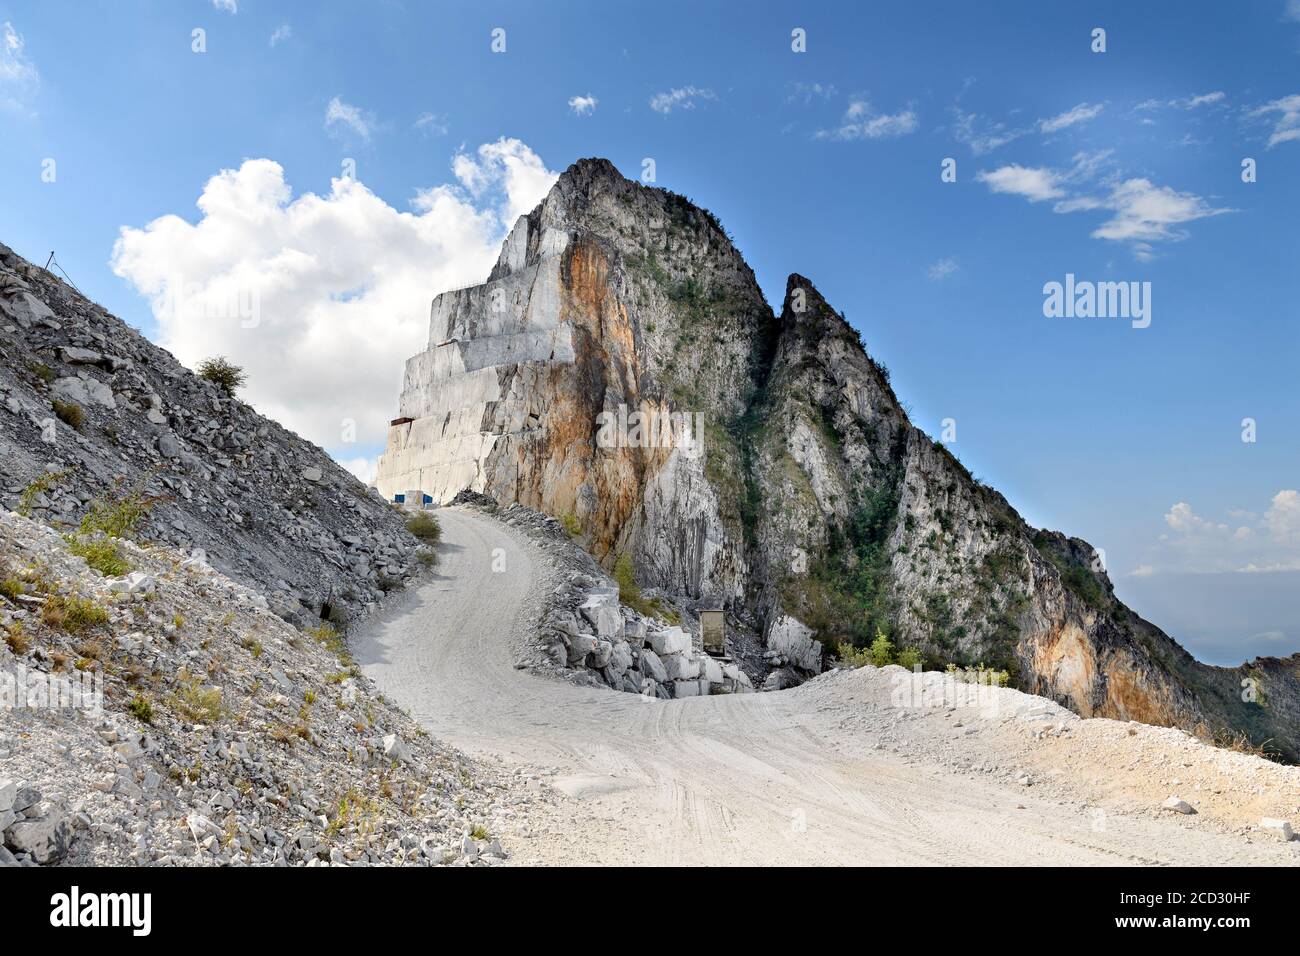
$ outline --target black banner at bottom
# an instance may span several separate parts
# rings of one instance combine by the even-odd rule
[[[201,943],[213,931],[255,932],[259,944],[331,942],[377,918],[396,930],[434,923],[450,928],[462,916],[469,932],[488,932],[498,944],[515,931],[535,939],[546,923],[528,918],[584,919],[608,893],[625,901],[667,898],[684,905],[683,914],[702,903],[716,919],[733,919],[742,927],[767,918],[823,920],[868,920],[873,931],[921,927],[984,939],[990,928],[1018,939],[1040,930],[1068,940],[1137,937],[1186,941],[1193,933],[1227,946],[1241,939],[1294,931],[1295,869],[830,869],[723,873],[698,869],[620,869],[612,882],[608,868],[557,872],[515,868],[462,870],[370,869],[73,869],[0,869],[6,942],[40,939],[86,942],[97,936],[129,947]],[[575,907],[556,905],[557,877]]]

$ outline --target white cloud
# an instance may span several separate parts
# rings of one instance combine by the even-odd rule
[[[1093,237],[1107,240],[1145,242],[1185,239],[1187,233],[1170,227],[1232,211],[1226,208],[1213,208],[1197,195],[1153,184],[1145,178],[1133,178],[1114,184],[1108,195],[1097,200],[1095,206],[1078,208],[1106,208],[1115,214],[1092,233]],[[1058,211],[1077,211],[1072,208]]]
[[[1054,198],[1053,211],[1062,214],[1101,210],[1110,211],[1111,217],[1091,232],[1093,238],[1129,243],[1137,258],[1147,260],[1153,257],[1152,243],[1183,240],[1188,232],[1176,227],[1201,219],[1235,211],[1229,208],[1215,208],[1195,194],[1157,185],[1144,178],[1121,179],[1113,174],[1102,180],[1102,191],[1071,191],[1095,179],[1100,171],[1111,162],[1112,151],[1104,150],[1092,153],[1077,153],[1071,168],[1063,172],[1044,167],[1024,167],[1014,164],[976,173],[976,179],[987,184],[992,191],[1022,196],[1032,203]]]
[[[519,210],[535,206],[556,178],[522,142],[505,139],[478,149],[476,158],[456,157],[456,178],[474,183],[472,195],[455,183],[421,191],[408,211],[398,211],[355,179],[333,179],[326,194],[293,193],[278,162],[256,158],[213,176],[202,189],[195,223],[169,213],[139,228],[123,227],[112,254],[112,269],[149,299],[159,326],[158,341],[191,367],[208,356],[223,355],[246,369],[249,381],[240,394],[260,411],[347,459],[383,443],[388,420],[393,416],[405,360],[424,346],[430,300],[436,293],[483,281],[495,260],[500,243]],[[356,445],[344,443],[347,421],[355,422]],[[250,312],[231,307],[235,302],[256,305]]]
[[[1163,516],[1168,531],[1160,536],[1156,549],[1161,570],[1206,573],[1232,571],[1238,572],[1289,571],[1300,570],[1300,491],[1283,489],[1275,495],[1262,518],[1249,511],[1238,509],[1228,510],[1227,515],[1245,524],[1237,524],[1209,519],[1197,514],[1188,502],[1178,502]],[[1153,573],[1149,564],[1145,564],[1131,573],[1136,576]]]
[[[1300,94],[1292,94],[1271,102],[1253,111],[1251,116],[1264,116],[1274,113],[1279,114],[1268,142],[1269,148],[1284,142],[1300,140]]]
[[[1013,163],[991,171],[979,171],[976,175],[977,181],[984,182],[994,192],[1021,196],[1033,203],[1060,197],[1065,194],[1061,187],[1061,176],[1048,168],[1023,167]]]
[[[40,77],[35,65],[26,54],[24,37],[6,20],[0,28],[0,107],[22,111],[29,97],[39,85]]]
[[[1193,95],[1188,97],[1163,100],[1151,98],[1141,101],[1133,108],[1137,111],[1150,111],[1165,108],[1172,108],[1186,111],[1193,110],[1203,107],[1223,104],[1226,100],[1226,94],[1221,91],[1213,91],[1208,93]]]
[[[568,105],[573,112],[580,116],[588,115],[593,112],[598,104],[598,99],[589,93],[584,96],[575,95],[568,100]]]
[[[941,281],[951,276],[959,270],[959,266],[955,259],[949,258],[943,258],[931,265],[928,270],[928,275],[931,281]]]
[[[917,116],[910,109],[893,114],[882,114],[875,112],[868,101],[861,99],[850,100],[840,126],[832,130],[821,130],[816,133],[816,138],[843,141],[890,138],[909,134],[918,128]]]
[[[1300,0],[1287,0],[1282,19],[1294,22],[1300,22]]]
[[[413,128],[429,135],[443,136],[449,131],[448,116],[440,115],[429,112],[424,112],[414,121]]]
[[[215,9],[219,11],[228,13],[233,15],[238,13],[238,4],[237,0],[212,0],[212,4]]]
[[[787,102],[792,103],[798,102],[806,105],[817,99],[827,100],[833,98],[837,93],[836,87],[832,84],[796,82],[793,86],[793,91],[787,98]]]
[[[1047,119],[1040,119],[1037,124],[1040,132],[1045,133],[1052,133],[1076,124],[1093,119],[1102,112],[1105,104],[1093,104],[1081,103],[1070,110]]]
[[[330,101],[327,107],[324,123],[326,130],[336,135],[351,130],[363,140],[368,142],[377,124],[374,116],[357,107],[343,101],[336,95]]]
[[[352,458],[339,459],[339,463],[356,477],[364,484],[369,485],[374,481],[377,473],[377,457],[356,457]]]
[[[953,138],[969,147],[974,155],[982,155],[1009,143],[1025,135],[1026,130],[1008,128],[1005,123],[988,121],[976,113],[966,113],[955,107],[952,110],[956,118],[953,127]]]
[[[473,156],[459,152],[453,160],[453,171],[460,182],[477,199],[491,192],[505,191],[505,202],[502,208],[505,222],[511,225],[517,217],[532,210],[558,178],[558,173],[548,170],[540,158],[526,145],[519,140],[503,138],[495,142],[481,145]]]
[[[651,109],[664,115],[668,115],[675,109],[694,109],[698,101],[709,101],[716,100],[716,95],[711,89],[688,86],[656,94],[650,99],[649,104]]]
[[[269,41],[271,48],[276,46],[292,37],[292,28],[287,22],[276,28],[272,34]]]
[[[1152,576],[1155,572],[1153,566],[1149,564],[1140,564],[1133,569],[1128,576],[1139,578],[1144,578]]]

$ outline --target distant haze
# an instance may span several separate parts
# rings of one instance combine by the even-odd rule
[[[1201,661],[1221,665],[1236,665],[1260,656],[1288,657],[1300,644],[1300,572],[1273,572],[1269,573],[1160,574],[1144,578],[1127,577],[1116,581],[1117,595],[1137,613],[1166,631]]]

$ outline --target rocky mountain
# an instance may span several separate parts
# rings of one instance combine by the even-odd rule
[[[132,570],[117,578],[99,574],[51,528],[0,508],[0,865],[490,865],[503,861],[518,815],[544,799],[521,774],[498,774],[434,739],[378,692],[350,658],[336,631],[322,626],[305,633],[268,611],[267,598],[201,562],[168,548],[120,541],[119,554]]]
[[[189,553],[201,550],[215,567],[266,594],[276,612],[292,620],[346,617],[400,584],[415,569],[416,540],[404,529],[402,517],[317,447],[256,412],[219,385],[193,374],[168,353],[49,273],[0,245],[0,484],[4,504],[51,524],[74,525],[91,509],[128,500],[150,505],[136,530],[139,539],[170,545]]]
[[[1085,542],[1029,527],[1000,494],[976,481],[950,452],[912,425],[889,384],[888,371],[868,355],[858,334],[804,276],[791,275],[779,316],[765,301],[753,274],[715,216],[677,194],[629,181],[605,160],[589,159],[570,166],[538,207],[517,222],[485,284],[437,296],[432,307],[428,348],[408,361],[400,405],[379,470],[378,486],[386,497],[416,491],[447,502],[464,488],[556,515],[608,570],[629,561],[640,582],[690,606],[706,598],[724,601],[738,646],[752,635],[766,641],[769,661],[791,681],[821,669],[824,654],[842,643],[869,644],[879,632],[925,656],[929,666],[984,664],[1007,671],[1017,687],[1051,697],[1079,713],[1184,727],[1208,737],[1250,742],[1293,759],[1300,757],[1300,657],[1259,659],[1235,669],[1205,666],[1117,600],[1097,553]]]

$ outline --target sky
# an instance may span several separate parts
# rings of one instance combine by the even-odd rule
[[[81,290],[190,364],[221,353],[249,369],[244,397],[366,477],[396,408],[403,361],[423,347],[432,295],[483,280],[509,227],[575,158],[604,155],[635,179],[651,158],[656,182],[712,209],[735,239],[777,309],[789,272],[807,275],[886,365],[914,420],[1011,501],[1030,523],[1084,538],[1102,551],[1120,597],[1215,664],[1300,651],[1300,390],[1295,386],[1300,267],[1300,0],[1125,3],[959,3],[502,3],[0,0],[0,240],[40,265],[50,253]],[[1141,313],[1111,318],[1045,315],[1046,285],[1134,282]]]

